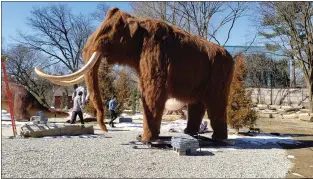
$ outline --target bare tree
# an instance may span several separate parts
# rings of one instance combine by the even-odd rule
[[[176,10],[178,6],[178,2],[173,2],[165,1],[163,2],[159,1],[157,2],[147,1],[145,2],[131,2],[130,4],[132,8],[133,14],[140,17],[144,17],[147,18],[147,17],[159,19],[177,26],[184,27],[186,23],[183,17],[182,16],[178,16],[177,10]]]
[[[47,64],[46,60],[44,60],[42,55],[38,52],[30,49],[22,45],[18,45],[8,49],[8,51],[3,52],[8,56],[8,60],[6,61],[7,71],[10,81],[25,86],[37,99],[40,103],[48,107],[49,107],[48,101],[51,100],[47,97],[47,93],[49,93],[53,86],[51,83],[35,75],[34,70],[33,70],[35,66],[46,66]]]
[[[259,88],[263,87],[288,87],[289,85],[290,79],[288,75],[289,71],[289,66],[288,61],[284,59],[278,60],[276,60],[265,55],[265,53],[258,53],[254,54],[251,54],[246,57],[247,75],[246,80],[246,84],[250,87],[255,87]]]
[[[131,5],[133,11],[137,16],[146,17],[158,18],[163,20],[174,25],[179,26],[187,31],[198,35],[203,37],[208,40],[213,41],[221,45],[225,46],[229,40],[231,33],[236,22],[240,18],[247,15],[248,10],[248,6],[246,2],[204,2],[206,1],[196,2],[179,1],[175,2],[132,2]],[[217,34],[219,33],[222,28],[228,28],[225,41],[222,42],[221,40],[217,38]]]
[[[25,34],[20,31],[19,34],[19,38],[15,40],[21,43],[32,49],[37,50],[42,52],[49,57],[50,63],[57,63],[61,62],[61,64],[65,65],[69,71],[73,72],[77,70],[82,63],[81,55],[82,49],[85,44],[88,37],[91,34],[92,30],[89,17],[81,14],[77,15],[73,15],[67,5],[59,4],[53,4],[40,8],[35,6],[31,12],[31,16],[27,18],[29,27],[31,27],[34,31],[34,33],[30,35]]]
[[[96,10],[92,13],[91,14],[92,18],[99,22],[102,22],[105,18],[106,14],[110,7],[110,6],[105,3],[100,3],[99,5],[98,3]]]
[[[267,42],[267,46],[269,50],[276,51],[281,51],[284,55],[288,57],[296,63],[302,70],[304,79],[309,90],[309,94],[310,108],[313,113],[313,32],[313,2],[261,2],[260,5],[260,14],[261,24],[263,28],[259,28],[262,36],[266,38]]]

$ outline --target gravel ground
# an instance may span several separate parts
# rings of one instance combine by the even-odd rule
[[[90,177],[95,178],[99,177],[120,178],[124,177],[137,178],[195,178],[223,178],[227,177],[236,178],[252,178],[256,177],[261,178],[280,178],[285,177],[292,164],[287,158],[286,152],[275,145],[269,146],[239,143],[232,147],[216,147],[201,149],[202,153],[198,156],[180,156],[171,150],[167,149],[149,149],[145,146],[141,145],[136,145],[138,149],[134,148],[135,144],[129,144],[130,141],[134,141],[139,130],[123,131],[117,130],[105,134],[101,134],[87,138],[74,137],[70,138],[9,139],[6,137],[2,137],[2,177],[45,178],[72,178],[76,177],[85,178]]]

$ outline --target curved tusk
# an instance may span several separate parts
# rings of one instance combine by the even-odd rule
[[[79,77],[85,73],[86,72],[90,70],[95,64],[99,58],[100,54],[99,52],[94,52],[88,62],[79,70],[74,73],[68,75],[58,76],[46,74],[38,67],[35,67],[35,71],[39,76],[51,81],[53,80],[54,81],[70,80],[75,79]]]
[[[71,86],[73,85],[81,82],[84,81],[84,75],[80,76],[80,77],[73,80],[67,81],[55,81],[51,80],[50,82],[61,86]]]

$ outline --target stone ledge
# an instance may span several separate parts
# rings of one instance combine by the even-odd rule
[[[64,125],[66,126],[58,125],[38,124],[26,124],[22,126],[21,127],[21,136],[28,137],[35,137],[35,138],[47,136],[53,136],[72,135],[92,134],[94,134],[94,131],[93,126],[88,126],[88,127],[77,125]]]

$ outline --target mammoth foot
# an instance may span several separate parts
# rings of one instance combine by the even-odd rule
[[[223,133],[217,134],[215,133],[217,132],[213,132],[212,139],[212,140],[220,142],[226,140],[228,137],[227,131],[226,134],[221,134]]]
[[[144,144],[149,144],[147,145],[152,144],[150,143],[158,140],[158,138],[152,138],[148,139],[143,137],[145,136],[139,135],[136,137],[136,141],[137,139],[138,141],[143,143]]]
[[[198,135],[198,131],[187,129],[189,128],[185,128],[184,130],[184,134],[189,134],[187,135],[193,136]]]

